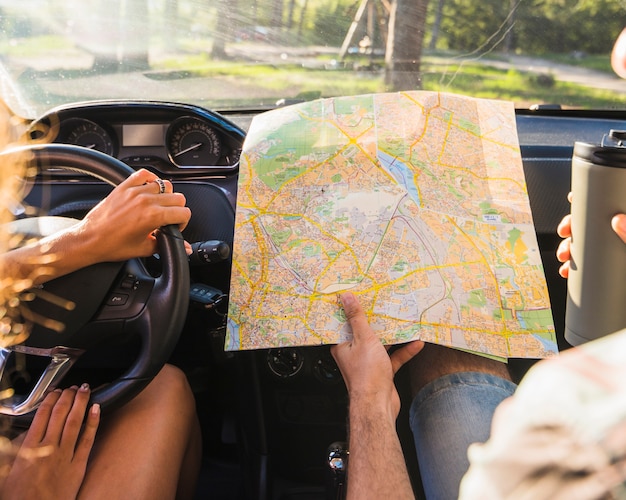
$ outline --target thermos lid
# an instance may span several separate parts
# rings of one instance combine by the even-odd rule
[[[611,130],[603,139],[601,144],[592,144],[580,142],[575,142],[574,147],[574,157],[597,165],[619,168],[626,168],[626,130]]]

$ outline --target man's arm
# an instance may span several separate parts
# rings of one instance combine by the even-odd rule
[[[347,477],[347,499],[381,499],[385,498],[406,499],[414,498],[413,492],[400,442],[396,431],[395,418],[389,411],[388,404],[375,400],[375,398],[350,398],[349,421],[349,453]]]
[[[89,212],[84,219],[73,226],[36,242],[0,255],[0,269],[4,277],[10,276],[16,283],[22,283],[17,288],[24,289],[93,264],[106,261],[120,261],[135,257],[149,256],[156,251],[155,230],[165,225],[176,224],[183,228],[187,223],[191,214],[183,194],[172,192],[172,184],[165,180],[165,193],[160,193],[156,175],[146,170],[139,170],[118,186],[100,203]]]
[[[407,344],[389,355],[379,339],[369,326],[364,312],[354,294],[346,293],[340,297],[353,334],[352,341],[333,346],[331,351],[340,369],[347,387],[350,399],[349,418],[349,449],[347,494],[349,499],[413,498],[413,492],[396,429],[395,422],[400,409],[400,399],[394,384],[393,378],[398,369],[421,350],[424,344],[418,341]]]

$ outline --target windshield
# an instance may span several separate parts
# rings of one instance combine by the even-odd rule
[[[219,110],[264,109],[280,104],[325,97],[414,89],[436,90],[514,101],[518,109],[540,105],[565,108],[626,109],[626,81],[619,78],[611,66],[611,53],[625,23],[626,5],[623,1],[593,0],[46,0],[0,0],[0,91],[17,113],[32,118],[55,106],[71,102],[99,99],[142,99],[184,102]]]

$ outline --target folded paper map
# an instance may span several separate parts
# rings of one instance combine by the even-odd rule
[[[352,336],[337,295],[348,290],[356,294],[367,313],[371,325],[387,345],[417,339],[502,358],[518,357],[543,358],[557,353],[552,314],[524,178],[513,105],[507,102],[472,98],[436,92],[419,91],[324,99],[269,111],[254,118],[244,144],[240,166],[226,348],[232,350],[339,343]]]

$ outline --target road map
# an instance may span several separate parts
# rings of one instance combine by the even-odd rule
[[[356,294],[368,315],[371,326],[387,345],[418,339],[504,359],[512,357],[543,358],[557,353],[552,312],[528,199],[512,103],[435,92],[419,91],[321,99],[274,110],[255,116],[245,140],[240,167],[226,342],[226,350],[235,350],[338,343],[352,336],[337,295],[348,290]]]

